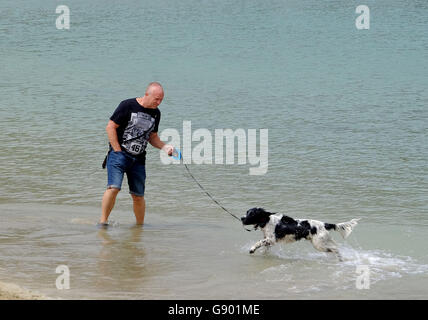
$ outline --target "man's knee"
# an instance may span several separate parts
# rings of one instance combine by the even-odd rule
[[[143,202],[144,202],[144,196],[140,196],[133,194],[131,194],[132,197],[134,202],[140,202],[138,203]]]
[[[118,194],[121,189],[114,187],[109,186],[108,188],[107,186],[107,191],[114,194]]]

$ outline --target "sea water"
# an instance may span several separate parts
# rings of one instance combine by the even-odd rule
[[[70,29],[57,30],[57,1],[1,1],[0,6],[0,116],[1,120],[0,185],[0,280],[15,283],[53,297],[77,299],[107,298],[144,299],[210,298],[219,299],[334,299],[428,298],[428,257],[426,248],[428,225],[428,108],[427,35],[428,5],[425,1],[302,1],[292,0],[255,2],[243,1],[64,1],[70,12]],[[268,129],[268,171],[262,175],[249,175],[250,164],[189,164],[190,171],[214,198],[238,217],[254,206],[300,218],[309,218],[333,223],[362,218],[347,241],[334,234],[345,259],[342,263],[330,255],[315,251],[308,242],[277,246],[248,255],[249,248],[262,237],[262,232],[246,232],[237,221],[220,208],[198,187],[181,164],[163,165],[158,149],[148,146],[146,193],[147,210],[144,228],[135,226],[126,179],[111,216],[112,226],[106,230],[97,228],[101,198],[106,186],[106,171],[101,169],[108,142],[105,130],[106,122],[121,100],[143,95],[147,83],[159,80],[165,89],[159,133],[170,128],[182,133],[183,121],[191,121],[192,130],[207,129],[214,135],[215,129]],[[357,30],[355,8],[362,3],[370,7],[370,30]],[[70,289],[58,290],[56,267],[66,265],[70,272]]]

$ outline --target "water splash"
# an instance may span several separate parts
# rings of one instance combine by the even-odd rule
[[[428,265],[421,263],[409,256],[398,255],[382,250],[365,250],[361,248],[354,248],[347,244],[340,245],[339,249],[344,261],[339,261],[334,255],[315,251],[311,247],[304,244],[299,244],[300,246],[289,245],[285,246],[278,245],[268,249],[262,249],[257,255],[265,259],[268,266],[264,265],[259,274],[263,276],[264,281],[271,283],[280,283],[287,291],[297,293],[306,293],[320,291],[327,288],[343,290],[356,289],[357,270],[358,266],[365,266],[369,270],[370,284],[372,285],[378,282],[396,278],[401,278],[408,275],[422,274],[428,272]],[[247,253],[252,244],[248,243],[240,248]]]

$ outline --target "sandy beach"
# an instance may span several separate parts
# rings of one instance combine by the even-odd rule
[[[49,299],[49,298],[39,293],[28,290],[19,286],[15,284],[0,282],[0,300],[44,300]]]

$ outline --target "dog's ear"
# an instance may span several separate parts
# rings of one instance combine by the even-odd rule
[[[277,213],[267,212],[269,211],[267,211],[263,208],[259,208],[257,209],[261,211],[261,212],[267,216],[273,215]]]
[[[270,215],[275,214],[265,210],[262,208],[257,208],[257,214],[259,218],[258,217],[258,222],[259,223],[255,224],[255,229],[256,231],[258,227],[263,228],[264,228],[266,224],[270,219]]]

